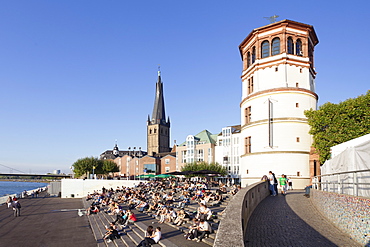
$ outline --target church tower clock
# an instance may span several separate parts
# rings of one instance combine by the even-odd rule
[[[169,142],[170,130],[170,124],[169,117],[166,121],[163,88],[163,84],[161,80],[161,73],[162,72],[158,71],[158,78],[156,84],[156,91],[153,111],[152,114],[152,118],[148,114],[147,127],[147,147],[148,155],[154,156],[156,154],[166,152],[170,152]]]

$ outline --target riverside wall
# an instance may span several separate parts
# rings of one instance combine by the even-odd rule
[[[365,246],[370,246],[370,198],[358,197],[348,195],[329,192],[318,190],[311,190],[311,199],[316,208],[328,219],[341,230],[347,233],[355,240]]]
[[[268,183],[267,181],[260,181],[241,189],[232,199],[229,203],[224,213],[225,217],[221,221],[220,225],[215,238],[214,247],[245,246],[244,241],[244,237],[246,233],[247,225],[249,218],[253,212],[253,211],[261,201],[270,195]]]
[[[146,182],[143,180],[111,180],[89,179],[61,179],[61,198],[81,198],[86,196],[86,195],[95,191],[101,192],[102,187],[108,189],[112,188],[115,189],[118,187],[133,187],[141,182]]]

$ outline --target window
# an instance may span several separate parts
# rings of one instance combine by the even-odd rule
[[[249,80],[248,78],[248,94],[252,93],[254,89],[253,86],[253,78],[252,76]]]
[[[208,162],[211,162],[212,160],[212,154],[213,156],[212,152],[212,148],[208,148]]]
[[[187,151],[185,150],[181,152],[182,159],[182,163],[186,163],[186,159]]]
[[[253,47],[252,52],[252,59],[251,63],[253,64],[255,62],[256,58],[256,49],[257,48]]]
[[[165,173],[171,172],[170,171],[170,167],[165,167]]]
[[[296,85],[297,89],[299,87],[299,83],[297,81]]]
[[[250,58],[250,52],[248,52],[247,55],[247,67],[251,66],[250,65],[250,63],[251,59],[250,61],[251,56]]]
[[[251,106],[250,106],[246,108],[245,109],[245,123],[247,124],[251,122]]]
[[[275,72],[278,72],[278,67],[275,67]]]
[[[298,39],[296,43],[296,55],[301,56],[303,55],[302,47],[302,43],[300,39]]]
[[[296,103],[296,108],[298,108],[299,107],[299,103]]]
[[[154,129],[154,135],[156,133],[156,129]]]
[[[271,47],[272,45],[271,51],[272,55],[276,55],[280,53],[280,40],[279,38],[275,38],[272,40],[272,44]]]
[[[300,137],[296,137],[296,142],[300,142]]]
[[[261,57],[264,58],[269,56],[270,54],[270,49],[269,42],[267,41],[263,41],[261,47]]]
[[[290,54],[294,54],[294,46],[293,41],[291,37],[289,37],[287,41],[287,53]]]
[[[152,129],[151,130],[150,128],[149,133],[152,134]]]
[[[170,159],[165,159],[165,164],[170,164]]]
[[[156,173],[156,164],[144,164],[144,173]]]
[[[247,137],[245,139],[245,153],[247,154],[251,153],[251,136]]]
[[[198,151],[197,149],[197,161],[204,161],[204,153],[203,149],[199,149]]]

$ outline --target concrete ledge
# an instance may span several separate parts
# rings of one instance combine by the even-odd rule
[[[268,196],[270,195],[268,183],[267,181],[262,181],[253,184],[247,187],[240,190],[233,198],[228,205],[225,212],[225,217],[221,222],[219,228],[217,232],[216,237],[214,244],[215,247],[241,246],[245,246],[244,242],[244,238],[246,231],[249,218],[253,211],[260,202]]]

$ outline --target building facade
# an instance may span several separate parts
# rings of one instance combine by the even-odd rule
[[[186,141],[176,147],[176,155],[177,161],[176,170],[180,170],[186,163],[201,162],[211,163],[215,162],[215,148],[217,139],[217,135],[214,135],[207,130],[203,130],[203,131],[195,135],[187,135]]]
[[[231,183],[240,183],[240,177],[241,179],[240,172],[240,141],[241,125],[237,125],[233,126],[223,127],[221,133],[217,136],[217,140],[215,148],[215,162],[216,162],[225,167],[228,173],[228,178]]]
[[[243,63],[242,80],[242,99],[240,104],[241,124],[240,142],[242,146],[240,161],[241,176],[242,186],[258,181],[271,170],[277,175],[286,174],[300,187],[304,186],[310,179],[310,155],[312,139],[308,132],[310,128],[304,114],[304,110],[316,109],[318,97],[315,91],[315,83],[316,73],[314,65],[314,47],[319,43],[313,26],[288,20],[283,20],[253,30],[239,46]]]
[[[147,155],[147,153],[146,151],[142,151],[140,146],[137,151],[136,148],[137,147],[133,147],[132,151],[130,147],[129,146],[128,150],[119,150],[117,142],[112,150],[107,150],[100,154],[100,159],[104,160],[105,159],[109,159],[113,160],[119,157],[122,157],[126,155],[140,157]]]

